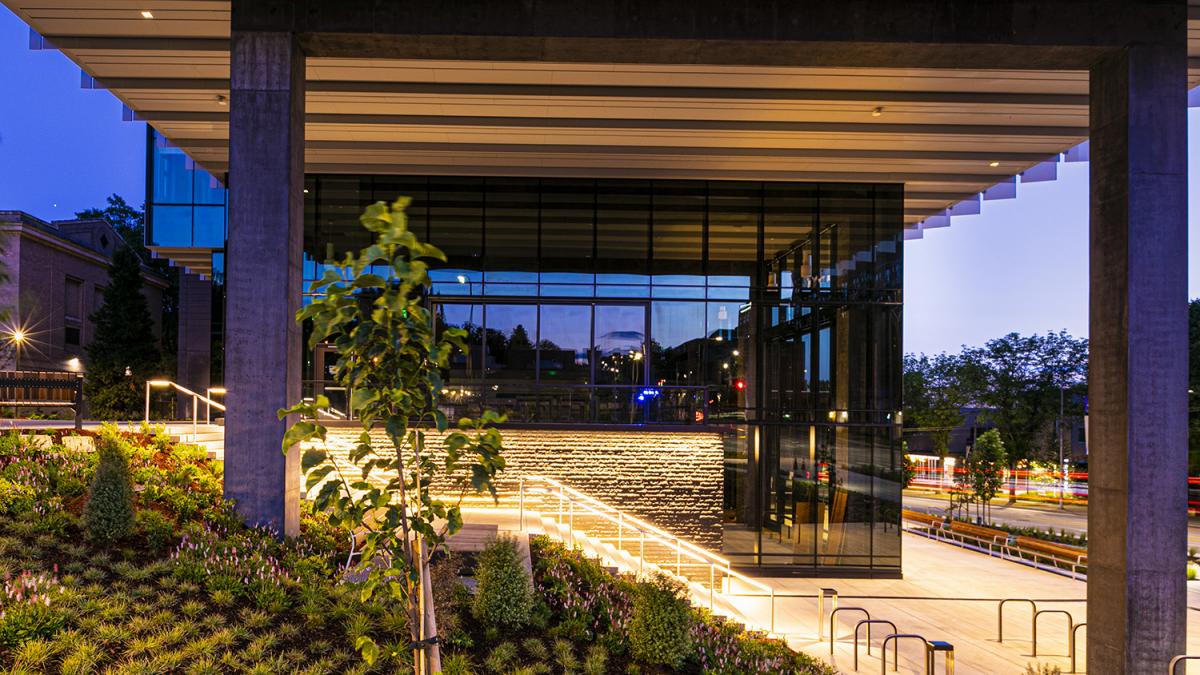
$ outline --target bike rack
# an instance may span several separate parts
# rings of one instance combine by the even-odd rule
[[[1177,665],[1180,663],[1191,660],[1200,660],[1200,655],[1180,655],[1172,658],[1173,659],[1169,662],[1168,671],[1169,675],[1175,675]]]
[[[945,653],[944,660],[944,671],[945,675],[954,675],[955,669],[955,665],[954,646],[950,643],[943,641],[929,641],[927,649],[927,674],[933,675],[935,671],[935,661],[936,653],[941,652]]]
[[[835,608],[831,611],[829,620],[830,630],[829,640],[830,644],[830,654],[833,655],[834,651],[834,645],[836,633],[835,628],[835,621],[837,613],[843,611],[854,611],[863,612],[869,621],[871,618],[869,611],[861,607],[843,607],[839,608]],[[867,633],[867,639],[870,640],[870,627],[868,624]]]
[[[897,657],[895,660],[893,670],[898,672],[898,644],[900,639],[915,639],[919,640],[924,644],[925,648],[926,675],[933,675],[930,671],[930,665],[931,661],[929,657],[930,651],[930,643],[923,636],[915,634],[890,634],[883,640],[881,660],[882,669],[881,674],[886,675],[886,647],[888,642],[892,640],[896,640],[896,651]]]
[[[819,641],[824,639],[824,622],[825,618],[824,607],[824,601],[827,596],[832,598],[832,609],[836,611],[838,604],[838,591],[833,588],[821,588],[817,598],[817,614],[818,636]]]
[[[1003,610],[1005,603],[1012,602],[1026,602],[1030,604],[1035,615],[1037,612],[1037,605],[1032,599],[1016,598],[1007,598],[999,601],[998,612],[998,642],[1003,642]],[[1033,634],[1036,636],[1036,629]]]
[[[1038,621],[1041,615],[1046,614],[1065,614],[1068,620],[1067,629],[1068,645],[1071,644],[1074,624],[1073,618],[1069,611],[1060,609],[1046,609],[1036,611],[1033,616],[1032,635],[1032,656],[1037,656],[1037,631]]]
[[[1084,622],[1073,625],[1069,647],[1071,666],[1070,673],[1076,673],[1077,641],[1077,633],[1079,628],[1087,626],[1087,622]]]
[[[860,620],[855,626],[854,635],[854,670],[858,671],[858,639],[860,627],[865,624],[868,625],[867,656],[871,655],[870,628],[870,624],[886,624],[890,626],[894,634],[898,634],[898,629],[895,623],[889,620],[877,619]],[[898,647],[899,643],[897,640],[894,644],[895,653],[894,660],[898,664]]]

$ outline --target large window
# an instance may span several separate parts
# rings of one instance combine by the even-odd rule
[[[467,329],[472,351],[454,360],[446,376],[446,412],[476,414],[485,407],[504,411],[515,424],[665,425],[716,430],[726,435],[724,554],[739,564],[781,572],[826,569],[871,575],[899,573],[900,446],[895,414],[900,407],[902,190],[890,185],[460,177],[313,176],[306,182],[305,276],[318,277],[323,259],[365,245],[355,217],[368,202],[411,196],[410,227],[448,253],[449,263],[431,272],[433,286],[428,301],[437,325]]]

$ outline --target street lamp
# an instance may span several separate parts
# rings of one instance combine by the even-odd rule
[[[18,327],[12,330],[10,337],[10,341],[14,346],[15,351],[14,370],[20,371],[19,361],[21,349],[29,337],[24,330]]]

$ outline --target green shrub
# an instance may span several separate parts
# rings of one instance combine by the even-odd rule
[[[453,654],[442,657],[442,671],[443,675],[474,675],[474,671],[469,657],[464,654]]]
[[[484,665],[487,670],[494,673],[506,673],[516,664],[518,657],[518,651],[515,645],[510,642],[504,642],[494,648],[484,661]]]
[[[136,534],[145,541],[149,549],[156,552],[161,552],[174,543],[175,538],[174,525],[170,518],[160,512],[149,509],[145,509],[136,511],[135,520]]]
[[[638,584],[633,605],[633,612],[628,629],[628,637],[632,653],[638,659],[644,662],[677,668],[693,653],[693,644],[691,635],[692,613],[689,602],[685,599],[683,585],[659,574],[651,581]]]
[[[512,538],[500,537],[488,544],[478,556],[476,566],[477,591],[472,608],[473,615],[486,627],[505,629],[518,628],[528,623],[532,606],[532,585],[529,575],[522,564],[516,541]]]
[[[0,598],[0,651],[11,651],[30,641],[53,637],[66,624],[67,616],[57,605],[64,588],[48,575],[26,573],[5,581]]]
[[[582,664],[582,671],[584,675],[603,675],[608,672],[608,653],[605,647],[600,644],[594,644],[589,647],[585,658]]]
[[[105,428],[97,440],[98,465],[90,489],[84,515],[85,526],[93,539],[104,542],[119,540],[132,532],[135,520],[133,500],[133,491],[127,454],[123,443],[115,429]]]
[[[36,493],[30,485],[14,482],[0,476],[0,514],[15,515],[28,512],[33,509],[36,498]]]

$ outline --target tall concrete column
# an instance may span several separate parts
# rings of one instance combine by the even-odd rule
[[[294,420],[278,421],[276,410],[299,401],[301,393],[301,332],[294,319],[301,300],[301,261],[303,228],[304,56],[292,33],[234,31],[231,37],[230,162],[230,200],[227,257],[226,371],[227,405],[225,451],[225,490],[248,523],[268,525],[289,536],[298,532],[299,502],[299,468],[296,448],[285,457],[279,447],[287,425]]]
[[[1186,629],[1187,467],[1187,196],[1186,61],[1181,2],[1177,30],[1167,36],[1168,45],[1131,46],[1106,56],[1091,69],[1090,377],[1089,544],[1087,666],[1090,673],[1163,673],[1171,656],[1184,653]]]
[[[212,314],[212,283],[196,274],[180,273],[179,278],[178,321],[178,345],[176,379],[181,385],[202,394],[210,386]],[[178,398],[178,414],[181,419],[192,415],[192,398],[181,394]],[[202,406],[199,414],[204,414]]]

